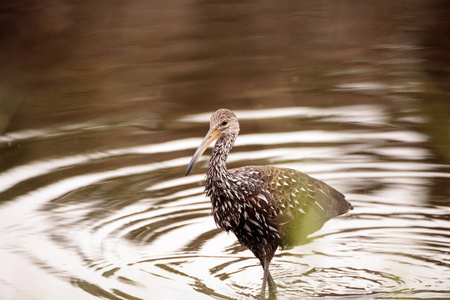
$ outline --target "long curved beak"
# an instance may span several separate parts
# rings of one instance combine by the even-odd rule
[[[201,143],[194,154],[188,166],[186,171],[186,175],[188,175],[204,152],[211,143],[216,140],[220,137],[220,131],[216,129],[210,129]]]

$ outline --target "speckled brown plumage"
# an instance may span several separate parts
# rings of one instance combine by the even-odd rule
[[[188,174],[204,151],[212,141],[217,140],[208,166],[205,190],[212,203],[212,211],[216,224],[224,230],[233,232],[241,244],[251,250],[260,261],[264,270],[264,274],[260,297],[264,299],[266,280],[269,280],[269,290],[274,294],[276,287],[269,271],[269,265],[277,248],[285,248],[297,245],[309,234],[321,228],[326,221],[333,217],[348,212],[353,207],[345,199],[344,195],[325,183],[296,170],[269,166],[248,166],[230,170],[226,169],[226,160],[229,152],[233,146],[239,132],[239,122],[234,113],[226,109],[220,109],[211,116],[209,131],[194,155],[188,167],[186,174]]]

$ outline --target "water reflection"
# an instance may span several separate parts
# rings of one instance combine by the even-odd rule
[[[255,297],[259,291],[262,271],[258,261],[231,236],[217,229],[210,214],[210,203],[203,193],[206,155],[190,177],[183,176],[190,157],[205,133],[210,113],[220,107],[233,108],[241,121],[241,133],[229,158],[229,168],[253,164],[269,164],[302,170],[341,189],[356,208],[350,215],[332,220],[297,248],[276,253],[271,269],[281,299],[392,298],[413,299],[448,298],[450,223],[449,119],[445,69],[445,33],[435,19],[443,14],[437,5],[381,2],[377,6],[351,3],[318,4],[313,1],[253,4],[235,3],[227,5],[206,2],[180,4],[138,1],[112,4],[100,1],[97,5],[68,3],[47,6],[39,2],[2,5],[3,17],[0,21],[1,49],[0,118],[0,234],[0,289],[5,299],[95,299],[230,299]],[[55,23],[47,22],[46,13],[60,17]]]

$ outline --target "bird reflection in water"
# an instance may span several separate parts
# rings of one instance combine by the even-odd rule
[[[233,232],[241,244],[251,250],[261,263],[264,271],[262,285],[259,299],[265,299],[266,282],[268,282],[270,296],[276,297],[276,285],[269,271],[269,266],[277,248],[285,249],[300,244],[307,235],[321,228],[326,221],[333,217],[346,213],[353,208],[350,203],[346,201],[344,195],[325,183],[296,170],[269,166],[249,166],[228,170],[226,166],[227,157],[239,133],[239,122],[235,114],[227,109],[219,109],[211,117],[209,130],[189,163],[186,173],[187,176],[202,154],[213,141],[217,140],[208,165],[205,188],[207,196],[211,199],[213,216],[217,225],[224,230]]]

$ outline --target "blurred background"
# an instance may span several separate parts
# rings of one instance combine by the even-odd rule
[[[209,200],[202,194],[207,154],[187,178],[184,174],[188,161],[208,129],[209,115],[222,106],[235,111],[241,122],[241,134],[229,158],[229,167],[258,164],[295,168],[331,184],[344,193],[355,208],[349,215],[331,220],[302,246],[277,253],[271,266],[281,299],[380,299],[448,299],[450,295],[450,59],[450,2],[443,0],[375,1],[119,1],[21,0],[0,2],[0,293],[3,299],[226,299],[257,297],[263,272],[253,254],[237,245],[235,237],[217,229],[211,216]]]

